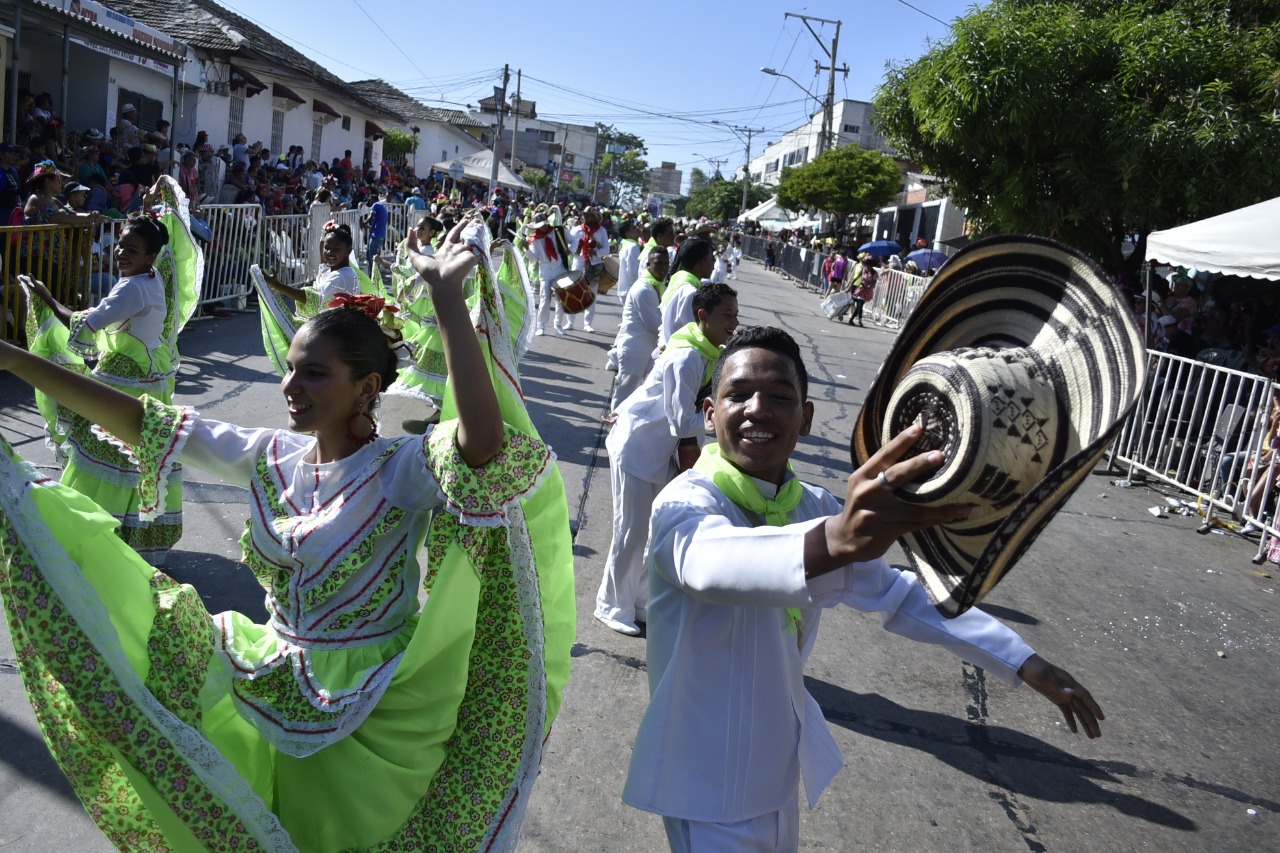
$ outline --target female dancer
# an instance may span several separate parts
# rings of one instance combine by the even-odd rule
[[[324,234],[320,242],[321,263],[317,277],[309,284],[296,287],[282,283],[274,272],[265,272],[255,264],[250,272],[261,301],[260,317],[265,350],[277,372],[283,376],[287,371],[284,361],[290,343],[300,325],[323,309],[340,293],[383,295],[382,290],[357,266],[350,263],[353,246],[353,235],[349,226],[329,220],[323,227]],[[280,298],[286,297],[294,302],[292,310]]]
[[[83,497],[42,479],[4,444],[0,449],[0,477],[15,486],[0,493],[0,550],[7,565],[0,586],[25,681],[46,737],[95,821],[120,850],[511,850],[567,673],[573,606],[566,508],[550,547],[535,531],[555,513],[535,518],[546,485],[559,484],[549,450],[521,425],[505,430],[499,393],[465,307],[460,284],[474,261],[457,228],[434,260],[415,254],[414,267],[428,280],[456,392],[446,402],[457,415],[422,438],[379,439],[366,411],[394,372],[395,358],[376,322],[356,308],[325,310],[301,328],[291,344],[283,390],[291,430],[250,429],[200,419],[193,411],[129,397],[7,345],[0,345],[0,367],[65,400],[161,466],[177,456],[251,488],[251,517],[243,538],[244,558],[266,589],[270,622],[258,626],[237,612],[209,616],[195,592],[145,567],[125,545],[103,534],[110,524]],[[426,537],[427,567],[420,576],[417,555]],[[418,583],[429,595],[419,610]]]
[[[185,198],[172,179],[165,177],[151,190],[143,213],[128,221],[113,251],[121,277],[96,307],[75,313],[57,301],[42,282],[23,276],[18,279],[29,294],[28,339],[32,353],[86,373],[85,358],[97,360],[92,376],[136,398],[146,394],[164,403],[171,402],[179,361],[176,337],[195,310],[203,271],[202,256],[189,231]],[[130,452],[95,433],[90,422],[39,393],[36,400],[47,422],[51,441],[67,455],[62,483],[86,495],[117,518],[119,536],[153,565],[160,565],[182,534],[181,467],[171,470],[167,505],[157,505],[139,492],[140,472]]]

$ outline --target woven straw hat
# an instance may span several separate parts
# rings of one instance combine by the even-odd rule
[[[1037,237],[996,237],[967,245],[938,272],[905,324],[869,392],[855,428],[851,446],[855,466],[860,466],[893,436],[919,419],[926,432],[907,457],[939,448],[947,461],[930,479],[895,489],[900,500],[923,505],[973,503],[970,518],[904,536],[909,558],[937,609],[955,617],[982,600],[1013,566],[1098,461],[1138,399],[1147,374],[1143,339],[1120,294],[1087,258],[1060,243]]]

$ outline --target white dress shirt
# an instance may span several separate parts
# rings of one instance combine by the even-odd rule
[[[618,405],[616,421],[605,439],[611,465],[618,465],[626,473],[652,483],[665,484],[672,477],[671,467],[680,439],[700,436],[704,431],[704,416],[695,401],[709,360],[691,346],[666,349],[640,387]]]
[[[840,503],[823,489],[806,485],[788,526],[757,526],[700,471],[682,473],[660,493],[653,507],[647,563],[649,578],[647,660],[651,699],[637,735],[622,799],[633,807],[670,817],[703,822],[737,822],[781,809],[795,795],[802,776],[811,808],[844,762],[819,707],[803,686],[803,666],[814,645],[821,608],[844,604],[861,610],[886,612],[885,629],[909,638],[941,645],[1012,684],[1018,684],[1017,670],[1033,652],[1016,633],[976,608],[949,620],[931,606],[915,575],[892,568],[883,559],[853,564],[806,582],[803,559],[805,534],[823,519],[840,511]],[[793,634],[786,608],[797,608],[802,617]]]

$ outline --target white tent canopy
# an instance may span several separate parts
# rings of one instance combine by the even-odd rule
[[[454,162],[462,163],[464,171],[464,178],[489,183],[492,174],[493,152],[488,149],[470,155],[437,162],[431,166],[433,170],[448,174],[451,166]],[[500,160],[498,164],[498,185],[511,189],[526,191],[532,191],[533,187],[511,171],[509,167]]]
[[[1280,197],[1265,202],[1171,229],[1153,232],[1148,236],[1147,259],[1205,271],[1237,276],[1274,280],[1280,279]]]
[[[736,220],[740,222],[757,221],[763,229],[770,231],[778,231],[790,225],[790,215],[778,205],[776,196],[774,196],[754,208],[743,213]]]

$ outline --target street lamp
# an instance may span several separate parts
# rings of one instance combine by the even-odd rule
[[[789,75],[769,67],[762,67],[760,71],[768,75],[786,78],[816,102],[825,112],[828,108],[827,102],[813,94],[806,87]],[[825,134],[819,134],[818,147],[817,154],[821,154],[825,150],[826,144]]]

